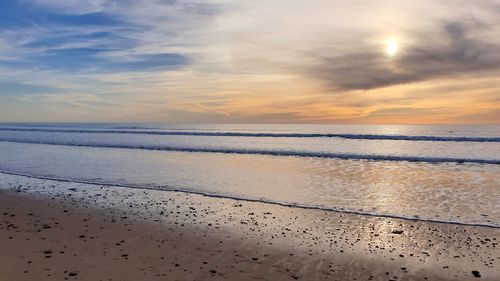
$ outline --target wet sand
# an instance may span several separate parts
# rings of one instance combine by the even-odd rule
[[[0,174],[0,280],[258,280],[500,280],[500,229],[423,222],[309,210],[181,193],[53,181]]]

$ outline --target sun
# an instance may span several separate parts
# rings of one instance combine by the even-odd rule
[[[394,56],[398,53],[399,49],[399,45],[397,40],[394,38],[389,38],[386,40],[385,47],[385,52],[389,57],[393,57]]]

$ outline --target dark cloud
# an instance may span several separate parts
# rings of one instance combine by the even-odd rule
[[[476,21],[466,22],[448,22],[439,27],[441,31],[437,33],[418,34],[408,35],[420,43],[411,46],[407,46],[395,57],[391,59],[387,58],[381,50],[369,51],[334,57],[328,56],[322,58],[310,69],[309,74],[326,82],[329,87],[342,90],[366,90],[395,85],[466,74],[482,73],[484,71],[500,70],[500,46],[478,36],[484,30],[492,27]]]

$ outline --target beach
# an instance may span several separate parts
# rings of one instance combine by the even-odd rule
[[[0,281],[79,280],[91,281],[208,280],[459,281],[476,280],[500,281],[500,0],[470,1],[309,1],[45,0],[4,0],[0,2],[0,192]]]
[[[0,255],[0,280],[426,280],[500,280],[500,231],[495,228],[468,226],[367,216],[280,206],[264,203],[210,197],[180,192],[128,188],[39,179],[0,173],[0,244],[2,248]]]

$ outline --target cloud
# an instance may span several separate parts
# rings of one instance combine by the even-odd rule
[[[466,124],[475,124],[479,123],[486,124],[497,124],[498,126],[498,121],[496,121],[500,119],[500,106],[499,106],[495,109],[490,109],[479,111],[481,112],[467,113],[462,115],[457,118],[461,123]]]
[[[97,11],[88,11],[84,13],[64,13],[56,9],[50,9],[54,5],[46,6],[39,6],[27,1],[22,1],[6,0],[4,4],[2,1],[0,12],[0,26],[8,28],[29,28],[38,25],[60,25],[83,26],[106,26],[123,24],[124,22],[120,20],[114,15],[96,10]],[[62,4],[67,3],[67,1],[57,1]],[[85,1],[77,1],[81,3],[85,3]]]
[[[0,96],[12,96],[28,94],[39,94],[56,93],[61,91],[61,89],[40,85],[36,85],[16,82],[10,81],[0,81]]]
[[[55,0],[21,0],[20,2],[27,5],[30,4],[38,5],[40,7],[54,10],[61,13],[81,14],[85,14],[98,12],[102,11],[102,10],[106,3],[112,2],[108,0],[67,0],[63,1]]]
[[[406,47],[400,55],[394,58],[387,58],[383,52],[368,47],[365,52],[329,57],[320,57],[307,74],[322,80],[331,88],[341,90],[367,90],[395,85],[463,75],[480,75],[487,71],[500,71],[500,47],[499,43],[475,37],[487,26],[474,22],[448,22],[439,27],[442,32],[434,37],[422,34],[406,35],[410,37],[426,38]]]
[[[0,0],[0,73],[2,81],[20,84],[0,88],[0,93],[5,100],[7,89],[21,97],[23,92],[31,92],[37,103],[29,108],[34,112],[50,104],[51,118],[67,118],[68,108],[79,106],[79,117],[85,116],[85,109],[102,110],[99,119],[134,121],[205,122],[359,122],[389,116],[416,118],[425,112],[445,119],[454,111],[478,112],[498,102],[500,54],[499,1],[476,1],[438,2],[430,0],[410,1],[381,0],[376,2],[363,0],[345,1],[318,0],[310,3],[300,0],[255,2],[240,0],[67,0]],[[400,52],[391,59],[384,54],[384,39],[394,35],[400,42]],[[16,107],[30,101],[17,99]],[[88,111],[88,117],[94,117],[94,111]],[[46,91],[58,89],[56,94]],[[452,99],[459,96],[459,103]]]
[[[369,117],[389,116],[393,115],[396,116],[409,115],[416,116],[424,114],[431,114],[444,110],[441,108],[423,108],[401,107],[392,107],[394,108],[376,110],[368,114]]]
[[[110,63],[106,64],[109,70],[133,71],[138,69],[151,71],[152,70],[162,70],[175,69],[181,66],[185,65],[189,63],[189,58],[179,54],[159,53],[155,54],[144,54],[133,56],[129,56],[122,60],[115,61]]]
[[[121,6],[117,8],[118,3],[113,1],[64,1],[38,0],[34,2],[22,1],[18,2],[8,1],[2,4],[0,25],[7,26],[9,30],[0,31],[0,38],[4,41],[9,41],[11,56],[0,56],[0,67],[46,71],[102,72],[101,73],[117,72],[171,70],[185,65],[191,62],[187,54],[171,52],[158,45],[167,43],[171,37],[175,37],[174,32],[162,32],[155,38],[145,35],[155,29],[161,21],[147,24],[143,21],[133,17]],[[148,1],[156,5],[131,1],[128,6],[143,5],[149,9],[177,5],[176,2],[168,1],[156,2]],[[209,5],[188,5],[190,12],[198,14],[212,14]]]
[[[59,70],[82,71],[99,72],[106,71],[110,72],[131,71],[143,71],[164,70],[173,69],[188,63],[189,59],[182,55],[165,53],[147,54],[131,55],[120,58],[116,57],[107,57],[106,52],[110,51],[106,49],[82,48],[71,48],[67,49],[56,49],[48,51],[38,55],[29,57],[34,63],[33,64],[42,69]]]

